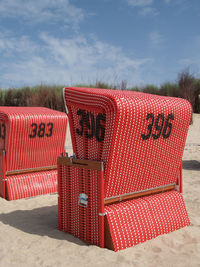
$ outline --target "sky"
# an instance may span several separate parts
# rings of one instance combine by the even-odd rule
[[[161,85],[166,82],[172,82],[176,81],[178,73],[187,69],[198,78],[200,78],[200,0],[33,0],[0,0],[0,88],[31,86],[42,84],[52,85],[56,84],[67,86],[79,83],[85,84],[101,81],[119,85],[122,80],[126,81],[128,86],[143,86],[147,84]]]

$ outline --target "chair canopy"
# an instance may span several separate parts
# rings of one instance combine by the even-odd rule
[[[105,170],[105,196],[110,197],[131,192],[139,191],[170,184],[176,183],[181,162],[192,111],[190,103],[183,99],[148,94],[139,92],[101,89],[91,88],[64,88],[64,95],[68,112],[73,148],[77,158],[82,159],[90,159],[104,162]]]
[[[67,122],[67,117],[64,113],[41,107],[0,107],[0,149],[6,151],[6,171],[20,170],[56,165],[57,156],[63,151],[65,142]]]

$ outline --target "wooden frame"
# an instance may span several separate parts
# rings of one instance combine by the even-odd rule
[[[102,171],[104,170],[103,166],[103,162],[88,160],[76,159],[72,157],[58,157],[57,160],[57,164],[69,166],[74,167],[78,167],[82,168],[95,170]]]
[[[123,201],[130,200],[137,198],[151,195],[168,191],[176,189],[175,188],[175,184],[170,184],[172,185],[166,185],[155,188],[151,188],[146,190],[135,192],[130,193],[121,195],[119,196],[109,198],[105,198],[104,200],[104,204],[107,205],[108,205]]]
[[[41,171],[56,170],[57,169],[57,165],[42,167],[26,169],[13,170],[9,171],[5,171],[5,163],[3,160],[4,172],[5,172],[5,176],[16,175],[28,173],[37,172]],[[1,155],[3,159],[4,161],[4,159],[6,155],[6,151],[4,149],[0,149],[0,157]]]
[[[54,166],[41,167],[37,168],[23,169],[18,170],[8,171],[5,172],[6,176],[15,175],[23,174],[28,173],[36,172],[45,171],[55,170],[57,169],[57,165],[52,165]]]

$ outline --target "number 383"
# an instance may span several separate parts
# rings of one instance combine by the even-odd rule
[[[53,123],[50,122],[46,124],[44,123],[40,123],[39,125],[36,123],[32,123],[31,125],[32,129],[32,133],[29,136],[29,138],[35,138],[37,136],[40,138],[45,136],[47,137],[51,137],[53,132],[53,127],[54,127]]]
[[[148,113],[145,120],[150,121],[150,123],[147,127],[147,134],[143,133],[141,136],[143,140],[147,140],[152,136],[153,139],[157,139],[161,137],[161,134],[164,139],[165,139],[170,137],[172,130],[173,126],[171,121],[175,120],[174,119],[174,115],[172,113],[167,115],[167,117],[163,116],[165,115],[161,113],[155,118],[153,113]]]

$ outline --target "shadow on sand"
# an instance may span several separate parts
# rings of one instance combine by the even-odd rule
[[[200,162],[195,160],[183,160],[183,169],[190,170],[200,171]]]
[[[85,243],[69,234],[66,233],[58,230],[57,221],[57,205],[56,205],[49,207],[50,206],[35,209],[31,210],[22,210],[14,211],[10,213],[6,214],[0,214],[0,220],[2,223],[7,224],[20,230],[27,233],[37,235],[44,236],[48,236],[55,239],[62,240],[66,240],[74,243],[81,246],[88,246]]]
[[[57,221],[57,205],[52,206],[48,206],[30,210],[19,210],[4,214],[0,214],[0,221],[5,224],[9,225],[18,229],[24,232],[31,234],[43,236],[48,236],[55,239],[62,240],[66,240],[74,243],[81,246],[88,246],[85,243],[69,234],[63,232],[58,230]],[[200,171],[200,162],[195,160],[183,160],[183,169]]]

